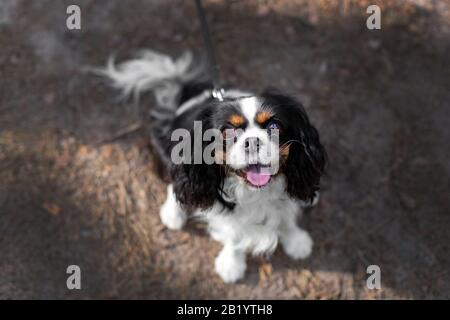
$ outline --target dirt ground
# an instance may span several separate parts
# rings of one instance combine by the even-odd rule
[[[311,233],[315,243],[313,255],[305,261],[293,262],[278,249],[271,259],[251,258],[246,279],[236,284],[225,285],[213,271],[213,260],[221,247],[206,235],[203,226],[191,223],[185,231],[170,232],[161,225],[157,212],[164,198],[165,184],[157,178],[155,160],[149,147],[142,115],[152,106],[151,97],[143,97],[139,105],[122,99],[105,82],[86,71],[86,67],[104,65],[111,54],[122,60],[142,48],[152,48],[177,56],[187,49],[203,53],[202,39],[193,1],[171,0],[101,0],[41,1],[1,0],[0,5],[0,298],[69,299],[116,298],[130,299],[201,298],[389,299],[450,298],[450,17],[450,1],[370,1],[382,7],[382,30],[370,31],[365,27],[367,1],[249,0],[233,1],[205,0],[225,80],[255,90],[273,85],[300,98],[318,128],[330,157],[319,206],[307,212],[299,223]],[[82,11],[82,31],[66,30],[66,9],[69,4],[79,4]],[[73,263],[82,269],[82,291],[69,291],[66,287],[66,268]],[[366,267],[372,264],[380,265],[382,290],[366,290]]]

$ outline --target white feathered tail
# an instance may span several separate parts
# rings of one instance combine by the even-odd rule
[[[113,86],[121,90],[124,96],[128,96],[133,94],[136,100],[143,91],[152,90],[159,105],[170,108],[176,108],[176,100],[179,94],[183,84],[201,76],[203,71],[202,67],[193,67],[193,58],[191,52],[185,52],[182,56],[175,60],[169,56],[150,50],[144,50],[139,53],[136,58],[116,65],[113,58],[109,59],[107,67],[96,71],[100,74],[109,78],[112,82]]]

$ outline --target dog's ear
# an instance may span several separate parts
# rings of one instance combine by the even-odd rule
[[[218,198],[218,190],[220,189],[222,181],[218,166],[214,165],[200,164],[183,164],[179,165],[174,165],[171,172],[173,181],[174,190],[177,199],[184,208],[191,209],[198,208],[205,209],[211,207]]]
[[[288,181],[287,190],[290,195],[305,201],[313,201],[317,191],[320,189],[320,178],[324,171],[326,160],[326,153],[323,146],[320,142],[317,130],[310,123],[305,123],[302,127],[298,129],[294,139],[302,143],[292,143],[290,146],[285,171]]]
[[[185,158],[182,164],[172,164],[171,169],[171,176],[176,197],[182,206],[188,210],[197,208],[206,209],[212,206],[216,200],[229,207],[223,199],[221,195],[225,174],[223,167],[215,163],[209,164],[205,163],[203,156],[204,149],[211,142],[203,141],[203,133],[207,130],[212,128],[212,123],[211,119],[212,113],[212,108],[205,108],[199,115],[197,119],[201,119],[201,123],[196,121],[196,124],[192,123],[191,127],[187,130],[189,133],[185,143],[190,144],[187,158]]]
[[[271,105],[275,105],[283,115],[288,125],[285,132],[286,140],[289,141],[289,153],[285,162],[283,170],[287,179],[287,191],[290,196],[306,201],[312,201],[320,187],[320,178],[324,171],[327,159],[326,151],[320,141],[319,134],[315,127],[311,124],[307,115],[302,105],[294,99],[280,93],[277,90],[271,89],[263,92],[263,96]]]

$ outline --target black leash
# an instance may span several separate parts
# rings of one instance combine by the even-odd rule
[[[213,44],[211,40],[210,33],[206,16],[201,0],[196,0],[197,9],[199,18],[201,23],[202,31],[206,49],[207,50],[209,66],[210,70],[211,78],[213,84],[212,97],[221,101],[223,101],[224,90],[221,85],[220,76],[220,67],[217,62],[214,48]]]

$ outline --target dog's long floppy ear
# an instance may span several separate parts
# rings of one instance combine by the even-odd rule
[[[320,190],[320,178],[324,171],[327,159],[326,151],[320,141],[319,134],[315,127],[311,124],[307,115],[303,107],[299,102],[292,98],[282,94],[278,91],[273,89],[268,89],[261,94],[271,105],[275,105],[288,124],[285,134],[287,140],[290,141],[289,152],[285,165],[284,170],[287,180],[287,192],[293,197],[306,201],[312,201],[315,196],[316,191]]]
[[[188,142],[191,146],[189,160],[181,164],[173,164],[171,168],[171,174],[175,195],[180,204],[189,211],[197,208],[206,209],[212,206],[215,201],[219,201],[230,209],[230,204],[223,200],[221,195],[225,174],[222,167],[215,163],[211,164],[204,163],[203,152],[205,148],[210,142],[202,140],[204,131],[212,127],[211,122],[211,110],[206,109],[200,114],[201,124],[201,129],[197,126],[196,130],[192,121],[192,126],[189,130],[190,141]],[[201,161],[196,161],[195,152],[200,153]],[[196,149],[195,140],[201,147]],[[197,153],[197,160],[199,156]]]
[[[174,165],[172,169],[172,175],[174,190],[177,199],[183,207],[189,210],[197,208],[206,209],[212,206],[219,197],[218,191],[221,186],[221,176],[216,165],[196,164],[182,164],[180,165]]]

